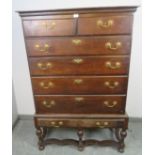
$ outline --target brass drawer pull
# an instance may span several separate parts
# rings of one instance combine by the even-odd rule
[[[56,26],[56,22],[52,21],[47,21],[49,22],[43,22],[42,25],[43,26],[47,29],[54,29]]]
[[[113,103],[109,103],[109,101],[105,101],[103,102],[104,104],[105,105],[110,108],[112,108],[118,104],[118,102],[116,101],[111,102]]]
[[[107,65],[105,66],[111,69],[117,69],[121,67],[121,63],[120,62],[116,62],[113,66],[112,63],[109,61],[105,63]]]
[[[40,82],[40,87],[41,87],[45,89],[52,88],[54,86],[53,82],[48,82],[47,85],[43,82]]]
[[[73,58],[73,63],[77,64],[81,64],[83,61],[83,59],[79,58],[75,58],[74,60]]]
[[[105,122],[101,123],[102,122],[96,122],[96,126],[101,127],[99,128],[103,128],[109,125],[109,122]]]
[[[61,121],[58,122],[59,125],[63,125],[64,123]]]
[[[37,63],[38,68],[40,68],[42,70],[46,70],[52,67],[52,63],[48,62],[44,64],[42,63]]]
[[[75,97],[75,101],[80,102],[84,100],[84,98],[82,97]]]
[[[114,22],[114,21],[110,19],[107,21],[98,20],[96,24],[97,24],[98,27],[103,28],[108,28],[113,26]]]
[[[47,54],[50,47],[48,44],[45,44],[42,46],[38,44],[35,44],[35,48],[41,52],[46,52]]]
[[[51,124],[50,125],[53,127],[54,127],[58,128],[64,124],[62,121],[57,122],[53,121],[49,123]]]
[[[42,103],[43,103],[43,104],[46,108],[50,108],[56,105],[56,102],[53,100],[52,100],[49,102],[48,102],[44,100]]]
[[[107,86],[109,88],[113,89],[119,85],[119,82],[115,81],[116,82],[111,83],[108,81],[107,81],[104,83],[106,87]]]
[[[120,42],[116,42],[115,45],[112,45],[112,43],[108,42],[106,44],[105,42],[105,47],[108,49],[112,50],[116,50],[120,48],[122,45],[122,43]]]
[[[82,42],[82,40],[78,39],[74,39],[73,38],[72,43],[76,45],[80,45]]]
[[[80,84],[84,81],[81,79],[75,79],[74,82],[76,84]]]

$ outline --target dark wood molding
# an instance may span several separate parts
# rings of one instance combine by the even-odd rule
[[[79,8],[65,9],[61,9],[45,10],[37,10],[21,11],[17,11],[21,17],[36,16],[40,16],[57,15],[65,14],[82,13],[107,13],[114,12],[112,13],[128,12],[135,12],[138,6],[130,6],[126,7],[122,6],[117,6],[119,7],[99,7],[93,8],[95,7],[91,8],[92,7],[88,8]]]

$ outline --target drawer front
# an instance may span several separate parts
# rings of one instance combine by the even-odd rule
[[[24,31],[26,36],[59,36],[74,35],[75,33],[75,20],[73,19],[55,19],[51,20],[31,20],[23,21]]]
[[[37,39],[33,38],[29,39],[26,40],[28,53],[29,56],[36,56],[63,55],[103,55],[103,54],[107,55],[111,55],[116,54],[114,55],[123,54],[127,54],[130,52],[131,40],[131,36],[103,36],[101,37],[81,37],[53,38],[41,38]]]
[[[132,23],[133,17],[131,16],[102,16],[104,17],[87,18],[79,18],[78,23],[78,34],[81,35],[86,35],[103,34],[130,34],[132,31]]]
[[[126,98],[126,96],[103,96],[97,95],[99,96],[91,95],[93,96],[71,95],[58,95],[56,96],[35,96],[36,109],[37,113],[41,114],[48,113],[67,113],[82,114],[80,113],[90,114],[94,113],[99,114],[99,113],[104,114],[111,114],[109,113],[117,114],[124,113],[125,104]]]
[[[60,119],[44,118],[38,118],[36,119],[36,123],[38,126],[53,127],[77,127],[75,128],[83,127],[87,128],[91,127],[98,128],[104,128],[115,127],[119,128],[120,127],[125,126],[125,122],[124,119]]]
[[[113,57],[96,56],[92,57],[84,57],[80,56],[82,57],[64,57],[40,58],[30,58],[30,67],[31,75],[92,75],[90,74],[99,75],[114,75],[116,74],[121,75],[128,74],[129,62],[129,57],[125,56]]]
[[[78,94],[125,94],[127,90],[127,77],[112,77],[94,76],[96,77],[90,76],[80,76],[76,77],[70,76],[72,77],[65,76],[63,77],[39,77],[34,77],[32,78],[32,82],[34,94]]]

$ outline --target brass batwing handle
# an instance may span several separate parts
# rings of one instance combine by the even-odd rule
[[[56,22],[52,21],[45,21],[47,22],[42,22],[42,26],[43,26],[47,29],[54,29],[56,26]]]
[[[98,122],[100,121],[96,122],[96,126],[102,128],[103,128],[109,125],[109,122]]]
[[[104,86],[108,86],[107,87],[112,89],[116,88],[119,84],[119,83],[120,82],[116,81],[112,83],[108,81],[107,80],[104,84],[106,85]]]
[[[76,84],[80,84],[84,81],[81,79],[75,79],[74,82]]]
[[[111,103],[108,101],[104,101],[104,103],[103,101],[104,105],[110,108],[112,108],[118,104],[118,102],[116,101],[111,102]]]
[[[37,44],[35,44],[35,48],[39,51],[42,52],[47,52],[47,54],[50,47],[47,43],[43,45]]]
[[[74,45],[80,45],[82,42],[82,40],[78,39],[73,39],[72,42]]]
[[[52,63],[48,62],[44,64],[42,63],[37,63],[38,68],[42,70],[46,70],[52,67]]]
[[[79,64],[83,63],[83,59],[81,58],[76,58],[72,60],[74,62],[72,63]]]
[[[49,102],[44,100],[42,103],[46,108],[50,108],[56,105],[56,102],[53,100],[52,100]]]
[[[98,27],[103,28],[109,28],[113,26],[114,22],[114,21],[110,19],[106,21],[100,20],[98,20],[96,24],[97,24]]]
[[[63,121],[59,121],[59,122],[52,121],[51,123],[50,121],[50,125],[53,127],[56,127],[57,128],[63,125],[65,123]]]
[[[115,64],[112,64],[112,62],[108,61],[105,63],[107,65],[105,66],[111,69],[119,69],[121,67],[121,63],[119,62],[115,62]]]
[[[43,89],[48,89],[53,87],[54,86],[53,82],[48,82],[46,85],[44,82],[40,82],[40,87],[45,88]]]
[[[75,101],[78,102],[80,102],[84,100],[84,98],[82,97],[75,97]]]
[[[107,42],[106,44],[105,42],[105,47],[110,50],[115,50],[119,49],[122,45],[122,43],[120,42],[116,42],[114,46],[111,42]]]

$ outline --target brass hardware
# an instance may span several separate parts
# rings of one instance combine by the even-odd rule
[[[73,58],[73,63],[80,64],[83,62],[83,59],[79,58],[75,58],[74,60]]]
[[[105,122],[103,123],[105,126],[109,125],[109,122]]]
[[[112,26],[114,23],[114,21],[110,19],[110,20],[103,22],[105,21],[99,20],[97,22],[97,26],[101,28],[107,28],[112,27]]]
[[[84,81],[81,79],[75,79],[74,82],[76,84],[80,84]]]
[[[51,125],[55,125],[56,124],[53,120],[51,123]]]
[[[72,43],[76,45],[80,45],[82,42],[82,40],[78,39],[74,39],[73,38]]]
[[[100,122],[96,122],[96,125],[99,126],[102,124]]]
[[[120,62],[116,62],[115,65],[111,65],[113,64],[109,61],[107,62],[106,63],[106,67],[110,68],[111,69],[117,69],[121,67],[121,63]]]
[[[48,82],[47,85],[43,82],[40,82],[40,87],[45,88],[43,89],[47,89],[53,87],[55,85],[51,82]]]
[[[111,108],[117,105],[119,103],[116,101],[112,101],[114,102],[110,103],[107,101],[102,102],[105,104],[103,105],[105,105],[110,108]]]
[[[106,44],[105,42],[105,47],[108,49],[112,50],[116,50],[122,46],[122,43],[120,42],[116,42],[114,47],[112,44],[113,43],[107,42]]]
[[[63,122],[61,121],[57,123],[60,125],[63,125]]]
[[[99,128],[103,128],[108,125],[109,125],[109,122],[105,122],[101,123],[102,122],[96,122],[96,126],[101,127]]]
[[[84,100],[84,98],[82,97],[75,97],[75,101],[80,102]]]
[[[119,84],[119,82],[115,81],[115,83],[114,81],[112,85],[109,81],[107,81],[103,84],[106,84],[104,85],[112,89],[118,86]]]
[[[43,22],[42,25],[47,29],[54,29],[56,27],[56,23],[53,21],[46,21],[48,22]]]
[[[57,123],[53,121],[49,123],[52,125],[50,126],[58,128],[64,124],[62,121],[58,122],[58,125],[56,125]]]
[[[55,101],[53,100],[52,100],[49,102],[48,102],[44,100],[42,103],[43,103],[43,104],[46,108],[50,108],[56,105]]]
[[[35,44],[35,48],[41,52],[46,52],[47,54],[50,47],[46,42],[43,46],[39,45],[40,44]]]
[[[43,70],[44,70],[48,69],[52,67],[52,63],[48,62],[44,64],[43,63],[39,63],[37,64],[38,68],[39,68]]]

